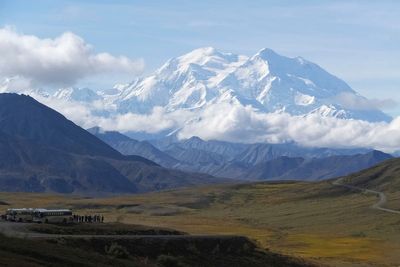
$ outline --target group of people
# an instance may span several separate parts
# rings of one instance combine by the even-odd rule
[[[103,223],[104,221],[104,216],[96,215],[82,215],[84,216],[78,215],[73,215],[73,221],[79,223]]]

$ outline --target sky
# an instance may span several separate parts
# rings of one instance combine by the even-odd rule
[[[387,152],[400,151],[400,1],[322,1],[296,1],[292,0],[268,1],[239,1],[231,0],[207,1],[189,1],[179,0],[161,1],[41,0],[0,0],[0,91],[16,91],[20,88],[32,88],[57,89],[71,86],[98,89],[108,89],[117,83],[127,83],[140,76],[148,75],[165,63],[168,59],[182,55],[200,47],[213,47],[221,51],[250,56],[265,48],[270,48],[280,54],[291,57],[300,56],[318,64],[327,71],[343,79],[356,91],[371,99],[364,102],[368,105],[379,106],[394,119],[389,122],[370,122],[359,120],[346,120],[316,115],[302,116],[292,116],[286,113],[262,113],[247,106],[211,104],[204,109],[191,111],[179,109],[172,112],[164,107],[156,107],[149,113],[104,113],[104,101],[85,103],[57,99],[35,92],[35,98],[58,111],[85,129],[96,125],[110,131],[158,133],[180,128],[178,137],[186,138],[195,135],[207,140],[215,139],[236,142],[259,142],[280,143],[293,141],[306,146],[350,147],[364,147],[380,149]],[[344,98],[352,104],[354,99]]]
[[[400,1],[256,1],[236,1],[232,0],[208,1],[126,1],[118,0],[110,1],[88,0],[84,1],[18,0],[1,0],[0,5],[0,26],[12,26],[20,33],[34,35],[40,38],[55,38],[65,32],[71,32],[81,37],[98,52],[107,52],[113,55],[122,55],[136,60],[142,58],[144,65],[141,75],[149,73],[164,63],[167,59],[181,55],[198,47],[211,46],[223,51],[252,55],[265,46],[287,56],[301,56],[318,64],[350,84],[355,90],[368,97],[396,99],[400,103],[399,86],[400,82]],[[123,82],[133,79],[133,76],[115,76],[102,79],[86,79],[79,81],[83,84],[95,86],[108,86],[119,81]],[[393,115],[400,115],[399,106],[386,110]]]
[[[85,69],[79,69],[81,75],[74,74],[72,70],[77,70],[76,65],[71,65],[70,83],[74,83],[78,86],[101,87],[108,87],[117,82],[128,82],[136,76],[149,74],[164,63],[167,59],[181,55],[198,47],[212,46],[222,51],[250,55],[265,47],[287,56],[301,56],[318,64],[333,74],[345,80],[354,89],[369,98],[390,99],[400,103],[400,48],[400,1],[394,1],[240,1],[186,1],[182,0],[160,1],[102,1],[0,0],[0,27],[21,35],[33,35],[40,39],[64,37],[84,47],[83,52],[87,65]],[[400,115],[400,105],[392,105],[384,110],[394,116]],[[62,36],[67,32],[71,32],[73,36]],[[51,82],[40,79],[41,83]],[[111,72],[114,65],[116,71]]]

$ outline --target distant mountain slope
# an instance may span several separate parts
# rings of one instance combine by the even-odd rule
[[[217,141],[205,141],[197,137],[193,137],[189,139],[180,141],[169,137],[165,142],[159,141],[158,144],[162,144],[163,152],[146,142],[139,142],[117,132],[103,132],[98,128],[93,128],[88,130],[124,154],[133,154],[145,156],[164,166],[169,166],[175,169],[192,172],[206,173],[214,176],[246,180],[271,180],[284,179],[307,180],[318,180],[342,176],[370,167],[382,161],[392,158],[392,156],[378,151],[370,151],[366,149],[346,149],[312,148],[302,147],[292,143],[284,144],[239,144]],[[144,148],[141,143],[147,144]]]
[[[244,163],[254,165],[271,160],[284,156],[289,157],[316,158],[322,158],[337,155],[354,155],[360,153],[365,153],[369,151],[366,149],[345,149],[323,148],[319,148],[305,147],[292,143],[285,144],[252,144],[247,146],[240,154],[235,157],[235,160]]]
[[[223,157],[226,159],[232,159],[234,158],[248,147],[248,145],[244,144],[227,142],[214,140],[205,141],[200,138],[196,136],[194,136],[188,139],[180,141],[176,140],[167,145],[162,148],[163,151],[171,151],[179,148],[187,150],[190,149],[199,150],[212,153]]]
[[[285,174],[293,172],[296,173],[296,171],[306,160],[300,157],[294,158],[289,157],[285,156],[282,156],[275,159],[273,159],[264,163],[260,163],[249,169],[243,174],[247,179],[254,180],[265,180],[276,179],[280,177],[285,176]],[[310,177],[300,177],[306,179]],[[297,179],[294,176],[293,179]]]
[[[166,169],[149,160],[139,156],[124,156],[93,135],[82,129],[58,113],[27,96],[12,94],[0,94],[0,191],[15,191],[71,193],[75,192],[92,193],[131,193],[145,191],[151,191],[206,183],[223,182],[224,180],[201,174],[186,173],[179,171]]]
[[[373,166],[381,162],[392,158],[391,155],[378,151],[372,151],[365,154],[349,155],[339,155],[322,158],[318,158],[306,160],[299,158],[292,158],[282,157],[265,163],[259,164],[252,168],[250,170],[247,174],[247,179],[255,179],[264,180],[273,179],[314,180],[318,180],[325,179],[347,175]]]
[[[172,167],[178,164],[178,160],[163,152],[159,150],[152,145],[146,141],[138,141],[130,138],[118,132],[114,131],[102,131],[99,127],[94,127],[87,130],[88,131],[121,153],[125,155],[136,155],[144,157],[153,161],[164,167]]]
[[[398,192],[400,189],[400,158],[395,158],[381,163],[375,166],[347,176],[340,178],[340,183],[347,184],[359,187],[364,188],[380,191],[389,192]]]

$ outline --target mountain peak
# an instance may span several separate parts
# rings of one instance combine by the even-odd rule
[[[272,57],[282,57],[282,56],[278,54],[273,50],[269,48],[264,48],[260,50],[256,53],[255,57],[256,56],[258,56],[266,60],[267,59],[271,58]]]
[[[236,55],[236,54],[222,52],[212,47],[201,47],[174,59],[171,61],[178,61],[180,65],[185,65],[196,64],[201,66],[205,66],[213,69],[216,68],[220,69],[232,63],[236,63],[244,59],[246,57]]]
[[[294,58],[284,56],[280,54],[269,48],[263,48],[255,54],[253,58],[260,58],[265,61],[266,61],[270,64],[277,65],[283,65],[285,69],[289,69],[301,66],[306,64],[309,63],[312,65],[316,66],[318,65],[314,64],[299,56],[298,56]]]
[[[203,55],[212,55],[217,53],[220,51],[218,51],[213,47],[210,46],[206,47],[202,47],[195,49],[188,53],[202,54]]]
[[[194,136],[190,137],[191,138],[185,140],[184,142],[204,142],[204,140],[197,136]]]
[[[182,62],[192,63],[196,63],[203,62],[207,59],[211,57],[220,57],[222,54],[214,48],[212,47],[204,47],[196,49],[195,49],[177,58],[178,59]]]

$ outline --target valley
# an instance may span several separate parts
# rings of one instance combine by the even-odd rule
[[[118,132],[108,132],[95,127],[86,131],[58,113],[27,96],[14,94],[0,94],[0,200],[0,208],[25,207],[56,209],[68,208],[79,214],[101,214],[110,228],[112,234],[122,225],[142,225],[151,229],[169,229],[190,235],[199,247],[208,247],[206,236],[223,240],[229,247],[237,242],[224,237],[233,236],[245,241],[238,247],[253,247],[250,253],[235,257],[228,250],[216,255],[213,262],[217,266],[235,266],[261,266],[274,264],[292,266],[394,266],[400,259],[396,252],[400,247],[400,218],[396,211],[400,209],[398,203],[400,186],[397,179],[400,172],[398,159],[377,150],[321,148],[304,147],[294,143],[280,144],[240,144],[213,140],[205,141],[197,137],[179,140],[172,136],[154,141],[137,141]],[[11,238],[21,246],[34,246],[34,237],[44,238],[38,247],[46,247],[48,242],[60,243],[60,251],[68,251],[81,238],[85,248],[104,256],[103,251],[115,242],[135,258],[150,255],[153,262],[161,255],[172,253],[167,247],[182,246],[185,257],[174,260],[189,264],[209,262],[203,258],[210,251],[185,251],[192,244],[182,237],[160,238],[126,234],[110,236],[78,234],[85,230],[75,227],[68,229],[51,229],[65,234],[22,233],[29,241],[15,240],[12,229],[4,228],[5,238]],[[142,254],[136,254],[133,244],[145,247]],[[160,251],[151,255],[150,250]]]
[[[135,195],[125,195],[100,198],[93,198],[74,196],[20,193],[14,194],[0,193],[0,199],[11,206],[37,205],[56,207],[63,204],[82,213],[92,211],[105,215],[108,222],[115,222],[131,224],[142,224],[154,227],[167,227],[192,234],[209,235],[241,235],[249,237],[263,248],[286,255],[303,258],[314,263],[332,266],[395,266],[400,259],[397,252],[400,247],[400,215],[371,208],[379,199],[376,195],[333,185],[331,180],[317,183],[299,182],[269,182],[233,185],[218,185]],[[400,197],[396,192],[388,194],[388,207]]]

